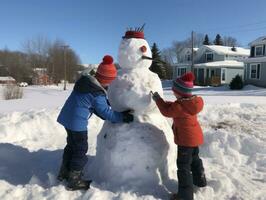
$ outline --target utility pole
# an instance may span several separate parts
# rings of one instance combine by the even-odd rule
[[[194,31],[192,31],[191,36],[191,53],[192,51],[191,58],[191,72],[194,73]]]
[[[64,58],[64,90],[66,90],[66,75],[67,77],[66,71],[66,67],[67,69],[66,64],[66,49],[70,46],[66,45],[62,45],[61,47],[63,48]]]

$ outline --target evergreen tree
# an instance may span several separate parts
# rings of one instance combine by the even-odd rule
[[[239,90],[243,88],[244,84],[241,76],[240,75],[236,75],[232,80],[229,85],[230,89],[233,90]]]
[[[203,45],[210,45],[208,34],[206,34],[203,42]]]
[[[223,43],[222,39],[220,35],[221,34],[217,34],[215,39],[214,42],[215,45],[221,45],[222,47]]]
[[[150,65],[150,70],[155,73],[157,73],[160,79],[166,79],[166,68],[163,61],[162,61],[159,49],[158,48],[156,43],[154,43],[151,50],[152,51],[152,55],[153,61],[151,67]]]

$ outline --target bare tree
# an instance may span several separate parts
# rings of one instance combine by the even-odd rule
[[[51,44],[50,40],[46,37],[41,35],[38,35],[29,39],[22,43],[22,49],[28,56],[28,60],[30,64],[33,68],[41,68],[46,67],[48,56],[48,52],[51,45]]]
[[[66,45],[66,44],[63,40],[57,39],[57,40],[53,42],[53,43],[49,49],[48,54],[49,59],[48,66],[48,71],[50,76],[57,82],[63,79],[64,79],[64,52],[62,48],[62,46]],[[66,52],[66,62],[67,76],[67,80],[71,82],[75,81],[76,75],[76,73],[79,69],[78,65],[80,62],[80,60],[78,56],[73,49],[67,47]]]
[[[163,49],[161,52],[161,56],[163,61],[170,64],[171,65],[175,63],[176,63],[176,54],[175,54],[173,49],[171,48],[165,48],[167,49]]]
[[[195,33],[194,36],[194,47],[198,48],[202,46],[205,38],[205,35],[201,33]]]
[[[26,54],[23,53],[18,51],[12,52],[7,49],[0,51],[0,65],[4,67],[4,73],[5,77],[7,75],[11,76],[17,80],[18,82],[23,81],[28,81],[27,77],[29,77],[31,73],[31,70],[27,62],[27,58]]]
[[[233,46],[231,47],[235,46],[238,46],[239,44],[237,41],[237,39],[233,37],[229,36],[224,36],[223,38],[223,42],[225,46]]]
[[[64,70],[64,55],[63,50],[60,46],[65,45],[65,42],[59,39],[52,42],[45,37],[41,36],[37,36],[25,41],[22,45],[23,52],[17,51],[9,51],[6,47],[4,50],[0,50],[0,67],[1,65],[0,75],[9,75],[16,79],[18,82],[25,81],[31,83],[32,78],[33,74],[33,68],[46,68],[48,71],[48,75],[56,81],[58,81],[64,78],[64,74],[62,73]],[[66,53],[67,73],[67,80],[73,82],[75,79],[76,73],[79,69],[77,64],[80,64],[80,60],[78,56],[73,49],[69,48]]]
[[[192,41],[191,37],[188,37],[187,39],[180,41],[173,41],[172,46],[164,51],[163,55],[167,57],[167,59],[170,59],[175,62],[179,60],[180,60],[180,53],[181,53],[183,49],[187,48],[191,48]],[[194,47],[198,48],[202,46],[203,44],[204,39],[205,35],[200,33],[194,33]]]

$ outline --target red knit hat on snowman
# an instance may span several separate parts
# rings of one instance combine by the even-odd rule
[[[173,80],[173,84],[172,88],[173,92],[183,97],[191,97],[192,95],[192,90],[194,85],[193,82],[195,79],[195,77],[193,73],[191,72],[189,72],[182,75],[182,76],[178,78],[174,81]]]
[[[112,56],[108,55],[105,55],[102,62],[99,65],[97,69],[96,74],[95,76],[98,81],[103,85],[108,85],[115,79],[117,75],[117,71],[115,65],[113,64],[113,60]]]

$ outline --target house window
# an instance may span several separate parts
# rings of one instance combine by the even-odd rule
[[[263,56],[263,47],[261,44],[260,46],[256,46],[255,49],[255,56]]]
[[[206,62],[210,62],[213,61],[213,53],[207,53],[205,54],[206,58]]]
[[[191,61],[191,55],[189,54],[186,55],[186,60],[189,61]]]
[[[251,64],[250,69],[250,78],[253,79],[260,79],[260,64]]]
[[[226,69],[221,69],[222,75],[221,79],[224,83],[225,79]]]
[[[215,76],[215,70],[213,69],[211,69],[211,77]]]
[[[178,68],[178,77],[179,77],[186,73],[186,68]]]

